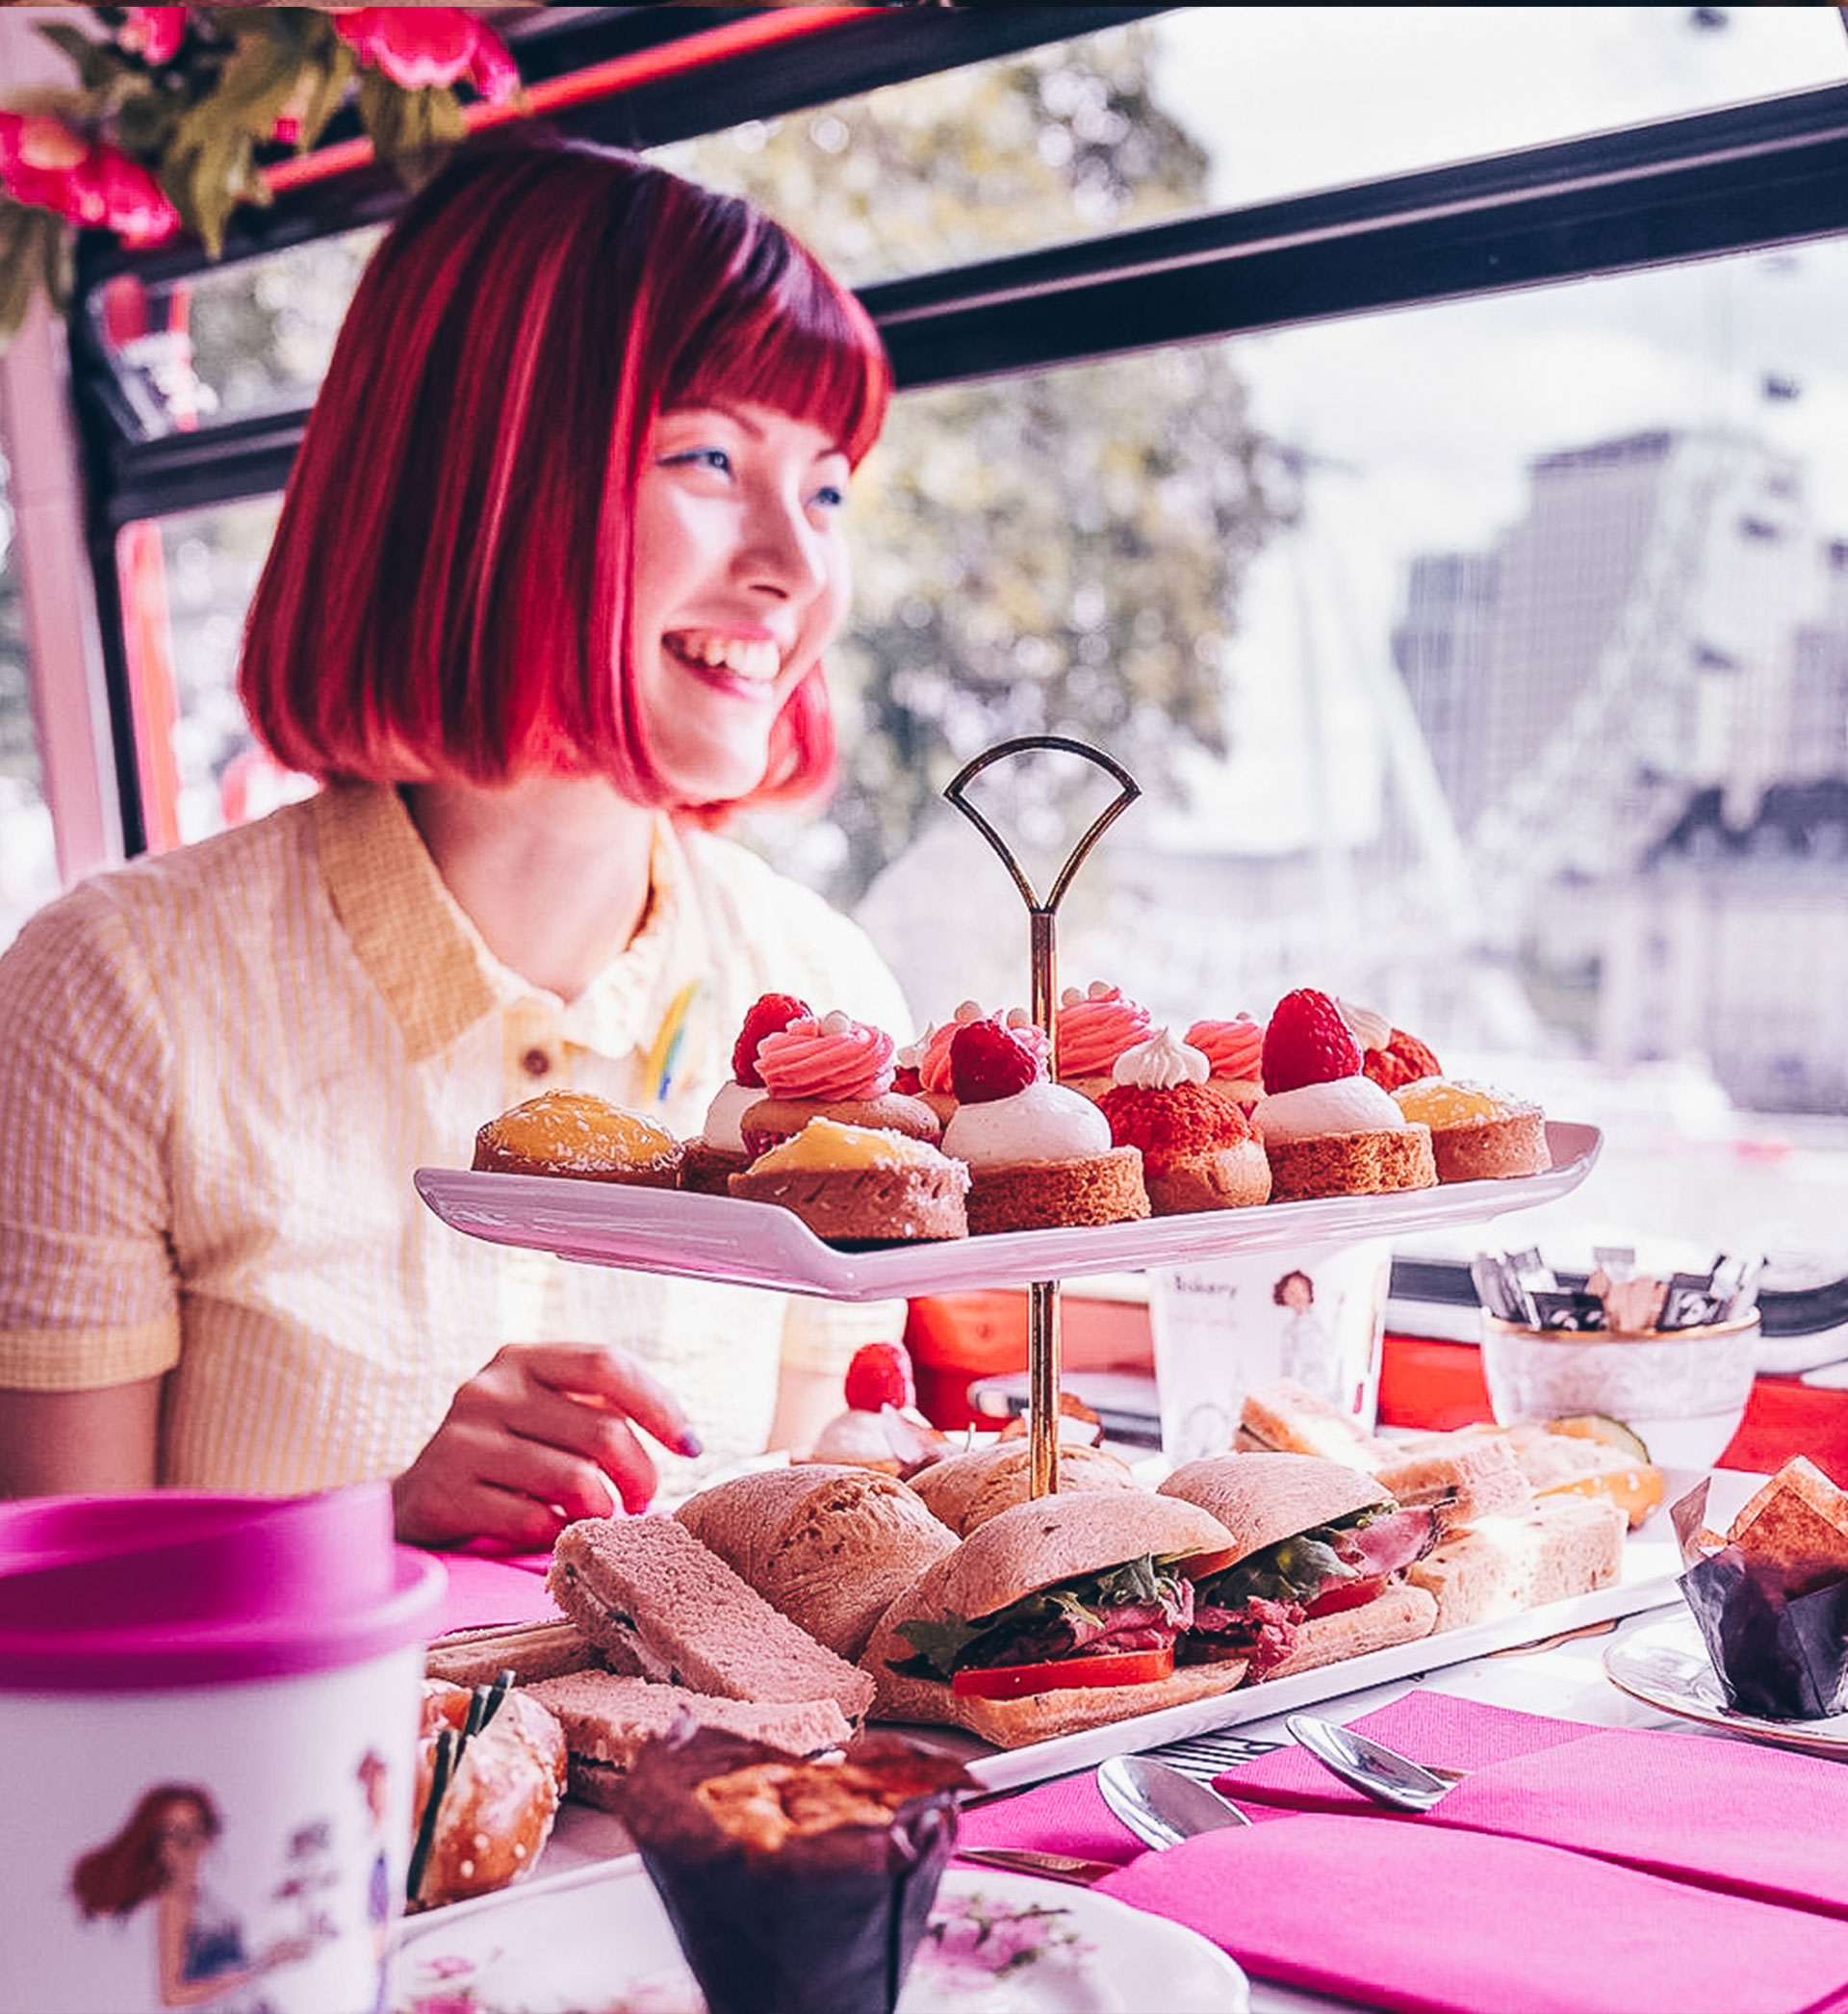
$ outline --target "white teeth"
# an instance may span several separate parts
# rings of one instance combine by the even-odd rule
[[[711,669],[722,669],[752,682],[773,682],[781,670],[782,655],[777,645],[771,640],[728,638],[703,633],[680,633],[672,639],[676,652],[690,662]]]

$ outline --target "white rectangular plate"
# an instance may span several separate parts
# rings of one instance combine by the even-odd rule
[[[1548,1123],[1553,1168],[1534,1176],[1161,1217],[1109,1226],[1007,1233],[859,1251],[840,1250],[818,1239],[788,1210],[734,1199],[569,1178],[426,1168],[416,1171],[416,1187],[426,1204],[452,1228],[491,1242],[544,1250],[579,1261],[857,1301],[1022,1285],[1304,1245],[1378,1237],[1491,1218],[1554,1201],[1576,1189],[1590,1172],[1603,1142],[1598,1128],[1580,1123]]]
[[[995,1750],[953,1730],[919,1728],[918,1735],[967,1757],[970,1771],[988,1790],[1010,1789],[1093,1767],[1111,1754],[1135,1751],[1297,1711],[1331,1699],[1497,1652],[1538,1642],[1590,1625],[1679,1603],[1680,1555],[1665,1513],[1657,1511],[1643,1531],[1627,1540],[1621,1578],[1609,1588],[1348,1659],[1306,1672],[1012,1750]]]

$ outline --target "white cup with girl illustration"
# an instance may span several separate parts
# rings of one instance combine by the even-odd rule
[[[1150,1271],[1150,1312],[1164,1455],[1171,1464],[1225,1452],[1231,1447],[1246,1390],[1279,1378],[1290,1378],[1351,1417],[1366,1432],[1374,1426],[1391,1256],[1390,1241],[1372,1240],[1248,1253]]]
[[[0,1768],[13,1818],[0,1832],[0,2014],[141,2014],[195,2005],[218,2014],[371,2014],[382,2004],[386,1940],[405,1884],[424,1642],[445,1586],[441,1566],[392,1542],[389,1489],[381,1484],[303,1499],[263,1500],[182,1492],[39,1499],[0,1507]]]

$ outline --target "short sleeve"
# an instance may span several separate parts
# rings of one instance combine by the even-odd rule
[[[0,959],[0,1385],[40,1389],[91,1388],[161,1374],[179,1360],[179,1328],[166,1163],[171,1056],[156,984],[126,917],[104,891],[92,887],[75,891],[32,918]]]

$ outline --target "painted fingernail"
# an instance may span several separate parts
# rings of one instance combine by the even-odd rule
[[[690,1459],[697,1458],[704,1453],[703,1443],[697,1433],[689,1428],[680,1437],[676,1445],[677,1452],[683,1457]]]

